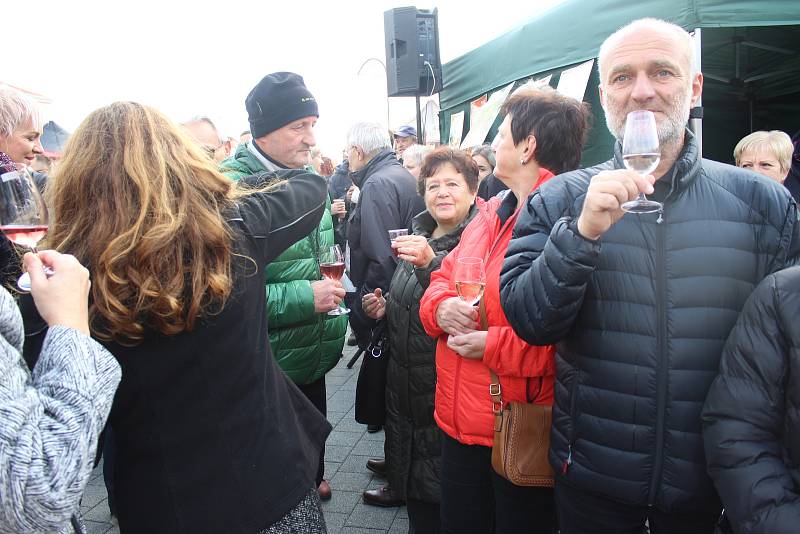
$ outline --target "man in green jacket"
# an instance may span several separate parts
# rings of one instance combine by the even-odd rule
[[[288,249],[266,268],[268,300],[269,340],[272,351],[281,367],[318,410],[326,414],[325,374],[334,367],[341,356],[347,325],[347,315],[331,316],[326,313],[338,306],[346,293],[340,282],[321,278],[318,257],[319,250],[334,244],[333,228],[329,202],[328,208],[316,230]],[[253,139],[238,146],[234,155],[221,162],[220,171],[235,180],[260,172],[304,168],[308,165],[310,149],[315,145],[314,128],[319,114],[316,101],[306,87],[301,76],[287,72],[277,72],[265,76],[247,96],[245,103]],[[324,477],[324,449],[317,472],[317,482],[321,499],[326,500],[331,496],[330,486]]]

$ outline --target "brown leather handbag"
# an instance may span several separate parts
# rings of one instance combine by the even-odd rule
[[[494,418],[494,437],[492,451],[492,467],[501,476],[518,486],[554,487],[554,474],[548,459],[552,418],[552,406],[514,402],[504,403],[499,379],[496,373],[489,368],[491,379],[489,392],[492,399]],[[485,331],[488,327],[485,306],[482,300],[479,305],[482,326]]]

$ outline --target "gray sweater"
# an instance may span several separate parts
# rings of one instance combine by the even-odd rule
[[[91,472],[99,434],[105,424],[121,374],[120,367],[110,353],[86,335],[71,328],[56,326],[49,329],[37,365],[31,375],[22,357],[23,329],[21,317],[15,301],[7,291],[0,287],[0,533],[51,533],[69,529],[69,519],[78,508],[80,499]]]

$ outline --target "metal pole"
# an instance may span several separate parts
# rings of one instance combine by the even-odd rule
[[[693,40],[694,48],[695,72],[702,72],[701,54],[702,48],[702,32],[700,28],[696,28],[694,31],[694,36]],[[697,140],[699,153],[702,158],[702,118],[692,118],[690,121],[690,130],[694,133]],[[697,107],[702,109],[702,93],[696,104]]]
[[[420,144],[425,144],[424,133],[421,126],[421,112],[420,107],[421,103],[419,94],[415,94],[416,106],[416,113],[417,135],[417,142]]]
[[[386,81],[387,79],[387,95],[386,99],[387,109],[387,126],[386,124],[387,129],[391,129],[390,116],[390,102],[388,92],[388,70],[384,62],[378,58],[374,57],[370,57],[363,62],[357,71],[357,75],[360,75],[361,71],[366,64],[371,61],[376,61],[381,64],[384,70]]]

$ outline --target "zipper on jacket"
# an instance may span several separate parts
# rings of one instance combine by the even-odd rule
[[[653,468],[648,495],[648,505],[652,506],[655,502],[663,465],[666,402],[668,375],[669,370],[667,350],[666,313],[666,268],[664,264],[665,254],[665,225],[658,223],[656,227],[656,246],[655,257],[656,279],[656,290],[655,295],[657,310],[657,357],[655,370],[657,382],[656,403],[656,448]],[[663,221],[663,217],[659,213],[659,220]]]
[[[572,449],[575,439],[575,427],[576,429],[575,413],[577,398],[578,381],[579,373],[576,369],[570,393],[570,399],[569,414],[572,424],[569,435],[568,448],[568,454],[562,465],[562,475],[566,475],[570,465],[572,464]]]
[[[456,367],[453,384],[454,384],[453,407],[453,427],[456,432],[458,441],[461,442],[462,438],[460,425],[459,425],[457,420],[459,391],[460,387],[460,370],[462,362],[462,357],[457,354]]]

